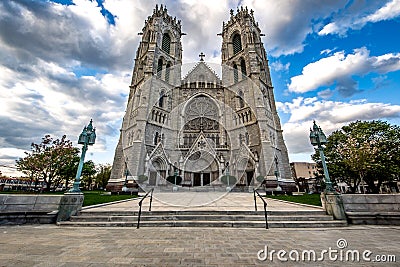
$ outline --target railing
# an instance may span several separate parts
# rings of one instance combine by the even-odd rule
[[[253,191],[254,197],[255,211],[257,211],[257,207],[256,194],[257,194],[259,198],[263,201],[264,206],[265,220],[266,225],[266,229],[268,229],[267,211],[267,209],[266,211],[267,203],[265,200],[259,193],[255,188]]]
[[[137,229],[139,228],[141,215],[142,203],[149,195],[150,193],[150,202],[149,211],[151,211],[152,198],[153,194],[154,188],[153,188],[145,194],[139,202],[138,204],[139,206],[138,218],[137,225]]]

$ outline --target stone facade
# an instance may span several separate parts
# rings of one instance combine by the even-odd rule
[[[168,184],[167,179],[176,175],[182,178],[181,186],[215,186],[222,185],[221,177],[225,175],[235,176],[238,186],[258,186],[269,177],[277,177],[280,182],[292,182],[287,150],[283,139],[280,121],[276,109],[266,53],[261,39],[262,35],[252,11],[245,9],[238,9],[236,16],[231,10],[229,21],[223,24],[222,33],[222,78],[218,77],[211,65],[203,61],[204,54],[200,54],[200,59],[182,79],[181,72],[188,66],[182,66],[181,22],[168,15],[166,8],[156,6],[141,32],[142,38],[136,55],[128,103],[121,130],[120,139],[117,146],[108,191],[118,191],[126,181],[132,179],[143,182],[147,186],[159,186]]]

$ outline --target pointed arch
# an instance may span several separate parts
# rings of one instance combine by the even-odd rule
[[[244,96],[243,91],[239,90],[238,94],[239,100],[239,106],[240,108],[244,108]]]
[[[158,106],[162,108],[164,107],[164,105],[165,91],[163,90],[160,91]]]
[[[233,46],[233,54],[235,55],[241,51],[242,49],[241,37],[239,33],[235,33],[233,36],[232,40]]]
[[[154,145],[157,145],[159,140],[159,134],[157,131],[154,136]]]
[[[168,84],[170,77],[170,70],[171,64],[169,63],[167,63],[165,73],[165,80]]]
[[[242,77],[247,76],[246,67],[246,63],[244,59],[242,58],[240,62]]]
[[[168,54],[170,54],[171,37],[170,36],[168,33],[164,33],[162,39],[162,50]]]
[[[161,78],[163,63],[163,59],[161,58],[158,59],[157,68],[157,78]]]
[[[236,64],[236,62],[233,66],[234,76],[234,83],[237,83],[238,81],[238,68]]]

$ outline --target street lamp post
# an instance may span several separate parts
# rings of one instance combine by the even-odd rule
[[[69,190],[69,192],[74,193],[79,193],[81,192],[79,188],[80,183],[80,179],[84,162],[85,155],[88,149],[88,145],[93,145],[95,142],[96,137],[95,128],[94,129],[92,125],[92,121],[91,119],[89,125],[85,127],[80,135],[78,140],[78,144],[82,144],[83,145],[80,160],[77,171],[74,184],[73,183],[73,188]]]
[[[176,168],[174,172],[174,184],[177,185],[177,179],[178,173],[178,169]]]
[[[312,145],[318,147],[319,152],[321,159],[323,167],[324,174],[326,187],[325,192],[333,193],[335,191],[332,186],[332,183],[330,179],[326,163],[322,145],[326,144],[327,143],[327,139],[325,135],[320,127],[316,125],[315,120],[313,123],[313,127],[310,131],[310,140]]]
[[[129,172],[128,170],[127,163],[125,160],[125,179],[122,190],[123,192],[127,192],[128,190],[127,186],[128,182],[128,176]]]

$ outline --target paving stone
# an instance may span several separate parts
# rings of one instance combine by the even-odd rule
[[[400,226],[350,226],[341,228],[321,229],[230,229],[173,228],[161,232],[159,228],[143,228],[139,229],[131,228],[62,228],[52,225],[42,225],[38,226],[26,225],[24,226],[0,226],[0,266],[124,266],[248,266],[310,266],[309,262],[279,262],[276,258],[272,261],[259,261],[256,253],[267,245],[269,249],[290,251],[294,249],[299,250],[314,250],[319,251],[330,248],[337,248],[337,240],[342,237],[347,241],[348,249],[356,249],[360,251],[371,250],[374,254],[395,255],[398,263],[348,262],[335,262],[327,261],[314,263],[310,265],[318,266],[398,266],[400,259]],[[34,255],[40,251],[41,255]],[[30,250],[30,254],[24,253]]]

